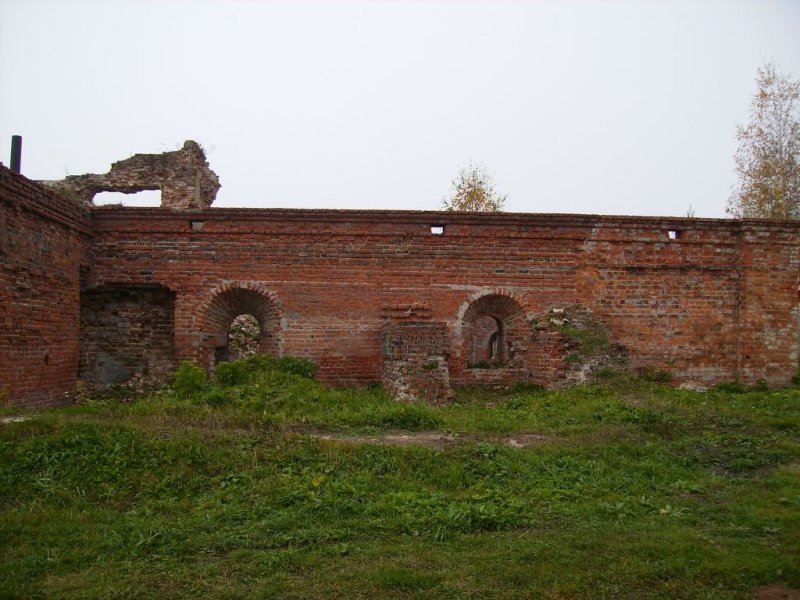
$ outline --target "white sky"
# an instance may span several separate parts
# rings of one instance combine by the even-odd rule
[[[58,179],[70,174],[107,171],[111,163],[135,153],[174,150],[187,138],[201,142],[223,184],[214,206],[438,209],[459,168],[472,160],[485,164],[494,175],[498,192],[508,194],[507,211],[592,213],[683,216],[691,204],[697,217],[722,217],[734,181],[735,125],[747,121],[758,65],[773,59],[782,72],[800,78],[800,1],[471,1],[326,1],[0,0],[0,160],[7,164],[11,134],[23,135],[22,172],[32,179]]]

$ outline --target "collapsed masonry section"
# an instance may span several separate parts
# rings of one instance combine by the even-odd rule
[[[101,192],[135,193],[147,190],[161,190],[161,207],[173,209],[204,209],[211,206],[220,187],[219,179],[209,166],[202,146],[188,139],[180,150],[158,154],[137,154],[127,159],[113,163],[108,173],[69,176],[62,180],[40,182],[60,193],[72,197],[91,205],[95,195]]]
[[[562,305],[553,307],[531,319],[528,363],[532,382],[547,387],[565,387],[589,382],[602,370],[620,371],[628,369],[629,349],[613,339],[607,325],[596,317],[590,309],[577,305]]]
[[[381,373],[381,383],[394,398],[403,402],[413,402],[422,401],[437,404],[447,403],[453,396],[450,384],[448,361],[450,350],[449,335],[446,323],[431,320],[429,310],[423,307],[393,308],[383,310],[389,319],[381,329],[382,356]]]

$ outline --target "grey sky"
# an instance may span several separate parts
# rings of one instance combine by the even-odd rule
[[[494,173],[498,191],[509,194],[506,211],[684,215],[691,204],[697,216],[721,217],[734,181],[735,123],[747,121],[757,66],[773,59],[781,71],[800,78],[800,2],[673,2],[373,1],[367,2],[151,1],[0,0],[0,159],[7,163],[11,134],[23,135],[23,172],[33,179],[57,179],[69,174],[107,171],[111,162],[136,153],[177,149],[186,138],[202,143],[223,185],[214,206],[437,209],[459,167],[472,160],[482,162]]]

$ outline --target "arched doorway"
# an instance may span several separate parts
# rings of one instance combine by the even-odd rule
[[[518,302],[509,296],[498,294],[488,294],[473,301],[465,311],[462,321],[463,354],[466,358],[466,368],[509,368],[522,366],[524,361],[522,354],[526,340],[527,324],[525,312]]]
[[[213,356],[211,366],[221,361],[236,360],[255,353],[266,353],[278,356],[281,352],[280,327],[280,313],[278,304],[272,295],[265,291],[243,287],[230,287],[215,294],[205,312],[204,331],[213,348]]]
[[[469,327],[468,366],[486,366],[504,364],[508,352],[504,352],[503,335],[503,323],[493,316],[488,314],[477,318],[473,325]]]

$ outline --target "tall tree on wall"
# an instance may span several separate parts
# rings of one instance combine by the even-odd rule
[[[502,211],[507,195],[500,195],[495,191],[493,178],[485,166],[481,164],[470,163],[467,167],[461,168],[457,177],[453,180],[451,190],[448,195],[443,201],[442,206],[444,210],[453,211],[494,212]]]
[[[800,219],[800,81],[794,81],[778,72],[774,64],[768,63],[758,69],[757,76],[758,89],[752,103],[750,121],[746,126],[737,126],[738,149],[735,156],[735,165],[740,180],[728,202],[727,212],[735,217],[750,218]]]

